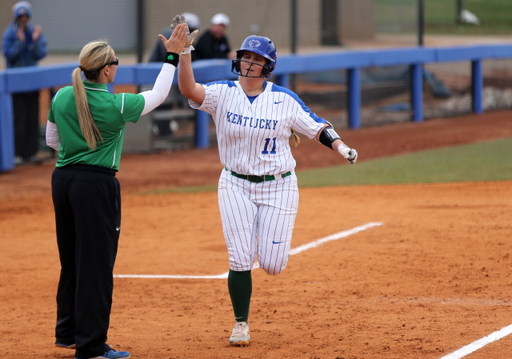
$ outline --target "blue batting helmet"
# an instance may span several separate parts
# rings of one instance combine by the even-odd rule
[[[239,50],[236,51],[237,55],[237,59],[233,61],[232,67],[232,71],[236,69],[236,73],[240,75],[240,61],[245,51],[250,51],[259,55],[267,59],[268,60],[267,64],[263,67],[262,74],[265,78],[269,78],[276,66],[277,58],[276,52],[276,48],[273,42],[269,38],[261,36],[251,35],[244,40]]]

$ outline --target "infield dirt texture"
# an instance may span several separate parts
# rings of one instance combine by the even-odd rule
[[[233,348],[228,345],[233,319],[226,279],[115,278],[114,297],[108,343],[116,349],[131,351],[133,358],[303,358],[359,359],[439,358],[512,324],[512,181],[491,182],[302,188],[292,248],[372,222],[383,224],[343,238],[325,243],[292,256],[286,270],[277,277],[266,276],[259,268],[253,271],[253,297],[250,314],[251,346],[244,348]],[[122,227],[115,274],[176,275],[218,275],[228,271],[228,263],[215,192],[172,194],[141,194],[148,191],[173,187],[215,185],[221,169],[216,148],[149,155],[123,155],[118,176],[122,190]],[[73,358],[74,352],[54,347],[55,301],[59,269],[50,183],[54,162],[39,166],[21,167],[0,176],[0,358]],[[512,111],[499,111],[479,116],[475,115],[339,132],[348,144],[358,150],[361,161],[427,149],[512,137]],[[339,156],[313,141],[302,138],[302,145],[293,149],[298,171],[347,163]],[[512,336],[507,336],[465,357],[470,359],[509,358],[512,351]]]

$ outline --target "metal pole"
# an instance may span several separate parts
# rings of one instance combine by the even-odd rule
[[[12,97],[11,93],[3,92],[0,89],[0,173],[2,172],[11,170],[15,168],[14,122],[13,113]],[[0,76],[0,81],[4,80],[1,75]]]
[[[145,10],[145,0],[137,0],[137,35],[136,33],[137,39],[136,44],[137,58],[137,62],[142,64],[144,53],[144,29],[145,25],[144,21],[145,13],[144,8]]]
[[[349,128],[354,129],[359,129],[361,125],[361,72],[360,68],[352,68],[347,70],[348,90],[348,116]]]
[[[297,0],[291,0],[290,5],[291,3],[291,13],[290,11],[291,17],[291,43],[290,45],[291,49],[291,53],[294,54],[296,53],[297,37]],[[290,84],[290,89],[295,92],[296,86],[296,75],[291,73],[290,77],[289,86]]]
[[[421,63],[410,65],[411,75],[411,91],[412,115],[412,120],[415,122],[423,122],[423,66]]]
[[[200,149],[209,147],[209,123],[210,115],[206,112],[198,110],[196,116],[196,147]]]
[[[424,1],[422,0],[418,0],[418,46],[422,47],[423,45],[424,25]]]
[[[461,14],[464,9],[464,0],[457,0],[456,18],[456,23],[460,24],[461,23]]]
[[[291,53],[294,54],[296,53],[297,35],[297,0],[291,0]]]
[[[483,105],[483,70],[482,61],[483,60],[480,59],[472,61],[472,102],[473,112],[478,114],[482,114],[484,110]]]
[[[340,42],[338,38],[338,0],[321,0],[321,45],[328,45],[341,46]]]

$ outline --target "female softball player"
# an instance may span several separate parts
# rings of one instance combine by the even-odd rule
[[[152,90],[136,94],[125,93],[114,95],[109,92],[106,85],[114,81],[119,61],[110,45],[104,41],[94,41],[84,46],[79,57],[80,66],[73,72],[73,85],[62,88],[52,99],[46,131],[46,143],[60,153],[52,178],[52,194],[55,212],[57,240],[61,265],[61,271],[57,297],[56,346],[77,350],[74,358],[130,358],[129,352],[113,350],[106,342],[112,301],[113,283],[113,272],[121,226],[121,209],[120,186],[114,174],[118,171],[126,122],[137,122],[140,116],[151,111],[164,101],[169,92],[179,59],[187,38],[186,25],[179,25],[169,39],[159,35],[168,53],[159,75]],[[86,77],[84,82],[81,77],[82,71]]]
[[[357,160],[357,152],[345,145],[329,123],[312,113],[293,92],[264,80],[270,77],[276,66],[276,48],[269,38],[258,36],[249,36],[243,42],[232,65],[232,71],[239,76],[238,81],[227,81],[213,82],[202,85],[195,82],[191,64],[190,52],[194,48],[185,46],[178,71],[179,90],[188,98],[190,107],[208,112],[213,118],[215,124],[220,157],[223,167],[218,186],[218,199],[225,240],[228,249],[230,266],[228,285],[236,322],[229,341],[232,345],[247,346],[250,340],[248,318],[252,288],[251,270],[257,255],[259,265],[267,274],[276,275],[283,271],[288,261],[294,224],[299,202],[297,179],[294,172],[296,162],[292,156],[289,144],[289,136],[296,131],[312,138],[338,152],[352,164]]]

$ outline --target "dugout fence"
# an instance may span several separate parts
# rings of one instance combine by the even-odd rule
[[[227,32],[232,47],[236,48],[247,35],[255,33],[272,38],[278,49],[278,63],[276,74],[271,80],[292,88],[314,112],[333,123],[339,129],[353,128],[463,114],[512,107],[512,63],[505,47],[430,48],[416,48],[420,0],[263,0],[249,4],[235,0],[191,0],[186,2],[151,0],[112,0],[107,3],[97,0],[81,3],[58,0],[47,1],[31,0],[34,16],[31,23],[43,25],[52,59],[47,61],[74,61],[83,44],[97,38],[108,38],[121,59],[120,74],[111,90],[117,92],[136,92],[151,85],[160,66],[146,63],[156,39],[156,34],[168,26],[171,15],[188,11],[196,13],[202,22],[201,33],[207,30],[211,16],[219,12],[225,13],[232,19]],[[67,64],[52,68],[45,65],[38,69],[14,70],[0,73],[0,172],[15,166],[36,163],[55,158],[57,153],[45,146],[44,133],[50,99],[61,86],[69,84],[71,71]],[[164,104],[136,124],[126,127],[124,152],[170,151],[214,144],[216,139],[212,122],[202,114],[190,109],[174,88]],[[424,0],[424,34],[489,35],[509,34],[512,28],[507,16],[512,7],[509,0]],[[12,95],[25,91],[39,91],[38,139],[12,130]],[[230,62],[214,62],[196,64],[202,81],[235,78],[229,72]],[[15,157],[11,165],[11,146],[38,147],[36,155],[26,160]],[[458,21],[462,9],[469,11],[479,19],[479,25]],[[366,48],[378,48],[382,42],[406,48],[387,50],[357,50],[367,43]],[[0,12],[0,26],[5,27],[12,19],[12,13]],[[0,7],[9,9],[17,0],[0,0]],[[118,14],[115,23],[108,18],[114,12]],[[99,14],[94,11],[99,5],[106,11]],[[61,28],[76,29],[70,35]]]
[[[339,78],[333,81],[333,75],[327,75],[327,85],[323,89],[322,99],[330,98],[334,110],[324,102],[311,100],[310,107],[322,117],[334,123],[336,127],[356,129],[390,121],[409,121],[422,122],[426,116],[438,117],[438,113],[429,113],[430,100],[440,73],[431,71],[431,66],[449,66],[446,70],[456,85],[468,92],[459,111],[454,104],[450,110],[452,115],[468,112],[482,113],[486,109],[511,108],[510,90],[506,89],[510,80],[509,72],[503,70],[495,72],[495,68],[505,67],[509,70],[512,57],[512,45],[478,46],[447,48],[413,48],[373,51],[343,51],[324,54],[292,55],[280,57],[273,79],[280,85],[287,86],[290,75],[299,74],[303,77],[298,83],[314,82],[307,76],[313,76],[315,85],[321,75],[336,73]],[[13,125],[12,94],[43,89],[47,92],[71,83],[71,74],[77,63],[5,70],[0,72],[0,172],[15,168]],[[115,86],[129,86],[134,92],[141,86],[153,83],[161,69],[161,64],[119,66]],[[149,151],[157,149],[151,146],[152,120],[144,117],[134,126],[128,123],[124,151]],[[230,72],[231,65],[229,60],[204,60],[193,63],[196,80],[203,83],[216,80],[236,79],[235,75]],[[191,145],[201,148],[209,146],[214,140],[214,130],[208,114],[198,110],[193,121],[193,133],[190,137]],[[378,68],[392,68],[396,78],[394,87],[385,86],[381,89],[367,85],[368,78],[379,79]],[[433,101],[450,101],[453,95],[437,89],[442,94]],[[456,68],[463,74],[464,81],[458,81],[452,63],[463,63]],[[500,92],[494,87],[483,88],[485,83],[503,86],[504,90]],[[297,92],[303,97],[309,96],[299,85]],[[143,141],[146,148],[136,148]],[[372,95],[376,101],[366,101]],[[497,74],[486,78],[485,73]],[[135,141],[135,145],[130,144],[131,139]],[[45,100],[49,103],[50,95]]]

